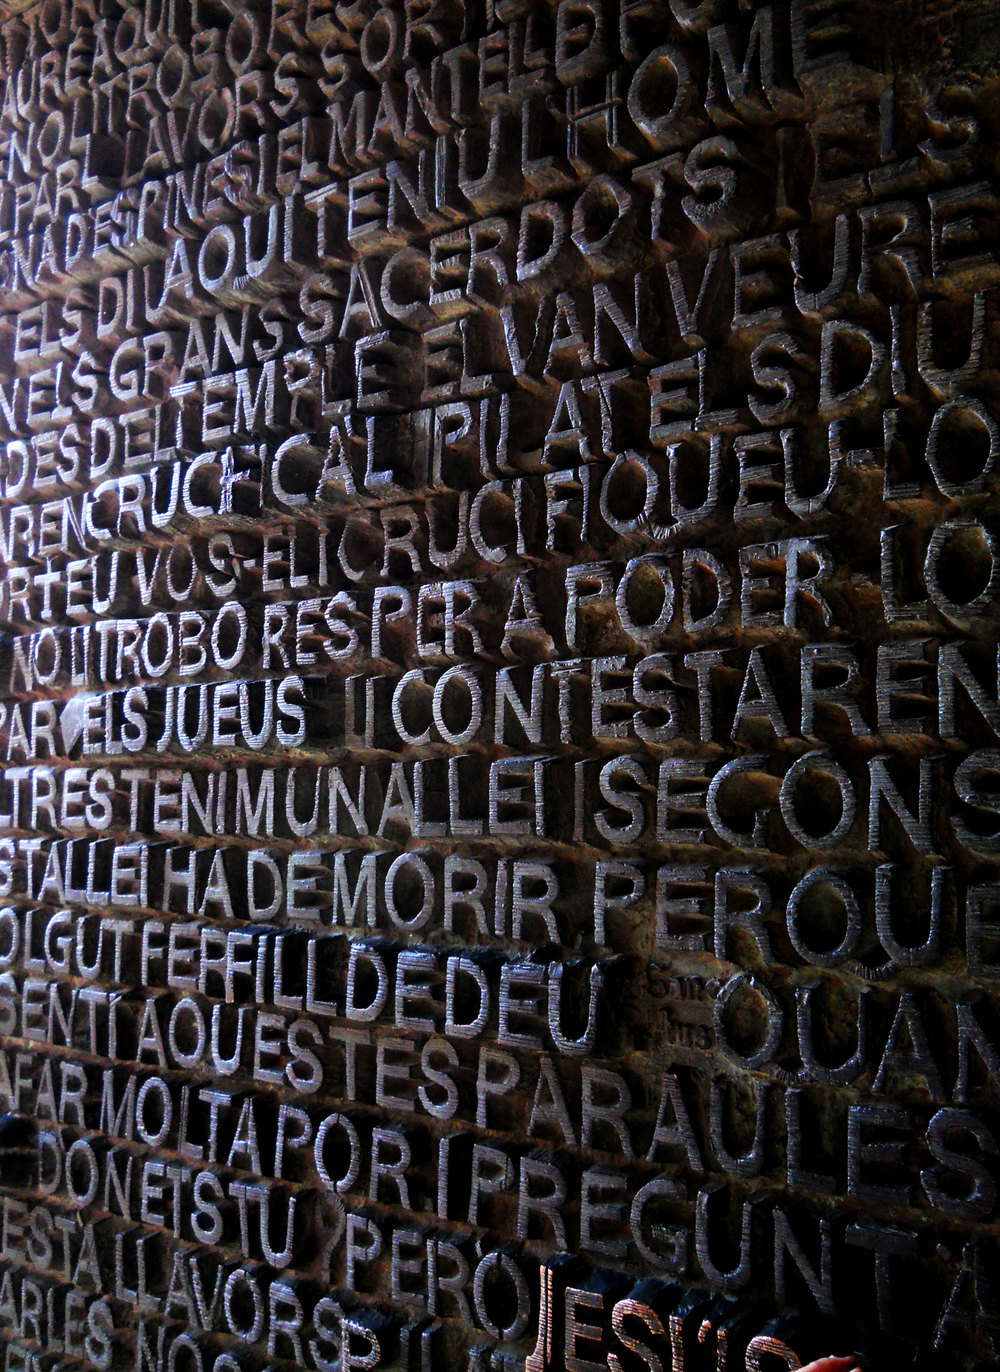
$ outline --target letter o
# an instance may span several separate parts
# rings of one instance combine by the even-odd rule
[[[207,152],[214,153],[220,152],[230,140],[235,122],[235,109],[231,91],[223,86],[214,89],[200,105],[198,110],[196,134],[199,143]]]
[[[325,1186],[340,1193],[347,1191],[354,1185],[360,1170],[361,1160],[361,1149],[360,1140],[356,1128],[348,1116],[338,1113],[325,1117],[316,1133],[314,1144],[314,1161],[319,1177]],[[325,1157],[325,1150],[328,1133],[334,1128],[341,1130],[347,1138],[349,1150],[349,1159],[347,1170],[339,1177],[335,1179],[330,1176]]]
[[[435,888],[434,876],[425,860],[416,853],[404,852],[393,861],[386,873],[384,888],[384,895],[386,910],[392,923],[400,929],[415,931],[425,927],[429,920],[434,906]],[[411,919],[404,918],[397,907],[395,887],[397,879],[405,869],[412,869],[420,880],[423,893],[421,908]]]
[[[44,686],[52,685],[58,676],[62,665],[62,647],[54,629],[49,626],[39,631],[33,640],[31,650],[31,660],[32,672],[37,684]],[[42,669],[43,649],[44,648],[50,664],[47,669]]]
[[[662,46],[655,49],[644,58],[632,76],[627,97],[628,112],[639,130],[656,151],[668,151],[683,145],[685,126],[680,121],[690,110],[697,90],[684,49],[678,46]],[[669,109],[664,109],[664,93],[672,90],[673,98]],[[661,109],[656,113],[656,103]]]
[[[616,589],[615,602],[622,628],[635,640],[648,646],[666,630],[674,614],[676,598],[675,586],[672,574],[659,554],[647,554],[629,560]],[[633,577],[647,569],[655,574],[659,581],[662,594],[662,604],[655,620],[640,625],[634,621],[628,603],[628,593]]]
[[[154,1076],[145,1080],[137,1093],[135,1118],[137,1130],[143,1142],[155,1147],[162,1144],[170,1130],[172,1119],[172,1103],[168,1088],[161,1078]],[[155,1092],[159,1098],[162,1120],[160,1127],[155,1133],[151,1132],[145,1113],[147,1100]]]
[[[945,495],[956,498],[980,492],[984,489],[987,477],[995,470],[1000,452],[1000,428],[981,401],[964,395],[949,401],[938,408],[933,415],[926,444],[926,459],[939,490]],[[974,477],[962,482],[952,482],[941,469],[938,457],[938,448],[942,428],[953,415],[966,414],[974,416],[988,437],[988,453],[984,466]]]
[[[724,1056],[737,1067],[749,1071],[762,1067],[773,1059],[782,1039],[784,1024],[784,1013],[770,989],[758,981],[749,973],[741,971],[730,979],[720,990],[713,1004],[714,1025],[717,1043]],[[740,990],[747,990],[758,997],[767,1011],[767,1031],[760,1047],[748,1054],[743,1053],[729,1040],[729,1033],[725,1020],[725,1010],[730,1002]]]
[[[259,20],[253,12],[243,8],[231,18],[226,27],[226,40],[225,49],[227,62],[234,75],[238,76],[250,71],[260,64],[264,44]]]
[[[203,285],[210,291],[215,291],[221,286],[231,280],[236,267],[237,241],[232,227],[226,224],[217,224],[212,228],[203,241],[199,252],[197,266],[199,277]],[[220,247],[224,256],[222,270],[210,269],[210,258],[218,255]]]
[[[383,5],[376,11],[363,30],[359,46],[359,54],[365,70],[377,80],[383,80],[390,75],[402,59],[405,30],[401,15],[387,5]]]
[[[169,595],[175,602],[187,602],[191,596],[198,573],[198,567],[189,543],[179,542],[172,545],[165,564],[165,584]],[[174,578],[175,568],[175,558],[179,553],[181,563],[186,556],[188,563],[189,573],[187,583],[182,586],[177,584]]]
[[[143,37],[141,12],[136,8],[127,7],[116,24],[113,33],[113,49],[116,57],[126,66],[132,66],[142,60],[145,50],[141,45]]]
[[[473,1292],[476,1313],[484,1330],[493,1338],[503,1341],[520,1337],[526,1330],[531,1311],[530,1293],[526,1280],[512,1257],[505,1252],[493,1252],[485,1256],[478,1264],[474,1275]],[[486,1281],[493,1269],[505,1275],[513,1285],[516,1295],[516,1313],[511,1323],[502,1327],[495,1324],[486,1309]]]
[[[64,47],[74,34],[70,19],[69,6],[62,0],[48,0],[38,8],[37,17],[38,25],[50,49],[57,49]]]
[[[479,682],[472,668],[460,664],[448,669],[440,678],[434,688],[432,700],[432,715],[434,723],[444,742],[459,747],[468,744],[478,731],[482,722],[482,695]],[[461,681],[466,687],[470,700],[469,719],[464,729],[455,733],[447,726],[444,716],[444,695],[452,681]]]
[[[632,211],[632,194],[609,175],[598,175],[591,180],[574,205],[571,223],[571,236],[578,249],[597,266],[609,268],[617,265],[614,253],[609,251],[615,238]],[[610,209],[612,217],[607,217]]]
[[[168,105],[179,101],[182,94],[188,94],[188,89],[192,76],[192,57],[179,43],[172,43],[156,66],[156,87],[158,95]]]
[[[194,1368],[197,1372],[203,1372],[204,1366],[202,1352],[198,1345],[189,1334],[181,1333],[174,1340],[170,1347],[167,1362],[168,1372],[177,1372],[179,1358],[182,1352],[190,1355],[183,1366]]]
[[[68,1150],[65,1158],[64,1173],[66,1190],[75,1206],[82,1208],[91,1204],[96,1197],[99,1184],[99,1168],[93,1148],[86,1139],[76,1139]],[[77,1188],[75,1173],[78,1159],[83,1160],[86,1176],[86,1184],[82,1190]]]
[[[59,157],[66,141],[66,119],[62,110],[58,109],[49,112],[35,141],[36,151],[43,166],[50,169]]]
[[[255,1343],[259,1338],[264,1326],[265,1313],[263,1299],[256,1283],[243,1268],[236,1268],[228,1277],[224,1291],[224,1311],[227,1325],[231,1334],[250,1343]],[[249,1325],[239,1324],[235,1307],[236,1289],[240,1282],[249,1294],[253,1309],[253,1319]]]
[[[175,655],[175,632],[173,622],[167,614],[161,611],[151,617],[147,623],[140,650],[143,666],[147,674],[155,678],[164,675],[169,669]],[[155,633],[162,633],[164,637],[165,650],[162,657],[158,662],[154,662],[150,648]]]
[[[863,929],[863,918],[855,893],[844,877],[829,867],[821,867],[808,872],[795,886],[789,896],[786,907],[786,928],[793,947],[808,964],[823,967],[834,967],[855,954]],[[846,928],[842,939],[835,948],[824,951],[819,950],[807,943],[800,930],[801,907],[804,898],[812,889],[825,886],[838,895],[846,911]]]
[[[188,996],[177,1001],[171,1012],[168,1028],[168,1047],[174,1059],[180,1067],[191,1069],[196,1068],[202,1060],[207,1039],[207,1030],[200,1007],[194,999]],[[183,1032],[183,1026],[179,1023],[185,1015],[193,1018],[196,1035],[196,1046],[190,1051],[183,1051],[178,1042],[178,1031]]]
[[[819,751],[812,751],[797,759],[787,770],[779,791],[779,803],[781,814],[790,833],[804,848],[821,849],[836,846],[845,838],[852,828],[857,812],[857,803],[854,785],[846,770],[829,755]],[[808,773],[816,771],[832,778],[839,789],[841,802],[841,815],[839,821],[826,833],[814,835],[805,830],[800,823],[795,808],[795,796],[798,785]]]
[[[210,641],[213,660],[221,670],[230,671],[236,668],[241,662],[245,654],[248,632],[248,620],[245,608],[239,602],[229,601],[222,606],[213,622]],[[221,644],[223,632],[227,629],[228,618],[235,618],[236,628],[235,647],[230,654],[224,655]]]
[[[924,563],[924,578],[934,604],[941,613],[960,624],[985,611],[995,602],[1000,591],[1000,553],[995,536],[980,522],[972,519],[956,519],[944,522],[935,528],[929,540]],[[941,560],[949,541],[960,535],[978,536],[988,551],[991,563],[987,586],[968,601],[961,602],[953,601],[944,589],[941,578]]]
[[[651,519],[659,489],[659,477],[647,459],[634,449],[616,456],[601,485],[599,504],[601,516],[612,530],[621,535],[629,535],[651,527]],[[645,490],[642,512],[631,519],[618,517],[610,511],[609,489],[616,473],[623,475],[630,468],[639,468],[643,475]]]

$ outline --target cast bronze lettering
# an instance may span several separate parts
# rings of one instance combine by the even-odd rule
[[[13,0],[0,20],[0,1370],[461,1372],[774,1372],[853,1353],[862,1367],[973,1372],[1000,1360],[1000,388],[999,5],[781,0]]]

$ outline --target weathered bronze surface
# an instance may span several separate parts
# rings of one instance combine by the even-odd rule
[[[0,1336],[4,1372],[83,1366],[151,1372],[399,1368],[411,1372],[774,1372],[859,1348],[870,1370],[992,1368],[1000,1354],[1000,1020],[1000,651],[999,5],[813,0],[146,0],[4,4],[0,36]]]

